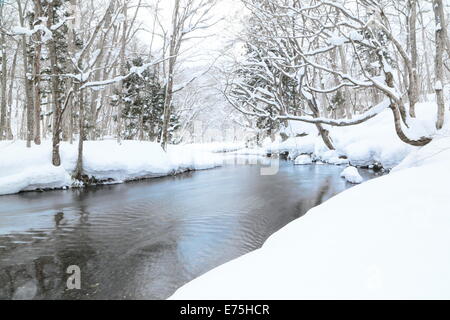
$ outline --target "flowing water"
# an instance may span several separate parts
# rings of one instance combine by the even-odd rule
[[[186,283],[220,265],[261,247],[271,235],[312,208],[351,186],[338,176],[343,168],[329,165],[295,166],[283,161],[279,171],[275,176],[261,176],[260,165],[227,165],[218,169],[153,180],[83,189],[40,193],[36,192],[0,197],[0,299],[166,299]],[[67,290],[67,267],[77,265],[81,271],[82,290]],[[373,173],[366,170],[363,174],[366,180],[375,177]]]

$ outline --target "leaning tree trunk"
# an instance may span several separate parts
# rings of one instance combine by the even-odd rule
[[[321,136],[323,141],[329,150],[335,150],[335,147],[333,142],[330,136],[329,131],[324,128],[322,124],[318,123],[317,122],[316,126]],[[315,118],[320,118],[320,112],[317,106],[317,104],[314,98],[312,100],[308,99],[308,104]]]
[[[443,12],[443,5],[442,0],[433,0],[433,6],[435,15],[436,27],[436,58],[435,65],[436,81],[435,86],[438,109],[438,119],[435,127],[439,130],[443,128],[445,117],[445,104],[443,88],[444,88],[444,68],[443,63],[445,40],[445,36],[443,30],[445,27],[441,18],[441,12]]]
[[[405,107],[401,99],[394,99],[391,95],[390,99],[391,103],[390,108],[392,111],[394,116],[396,133],[401,140],[403,142],[410,145],[420,147],[424,146],[430,143],[433,139],[426,137],[422,137],[416,140],[409,138],[405,133],[403,129],[403,121],[404,121],[402,117],[401,110],[405,110]],[[394,76],[391,71],[386,71],[385,70],[386,84],[389,88],[395,88],[394,81]],[[384,57],[379,53],[379,59],[382,66],[386,70],[386,66],[384,64]]]

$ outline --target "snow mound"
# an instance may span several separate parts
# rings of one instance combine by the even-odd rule
[[[60,188],[69,187],[72,185],[72,180],[70,176],[63,167],[55,167],[49,164],[45,166],[36,166],[25,169],[18,173],[14,173],[10,175],[0,177],[0,195],[16,194],[23,191]]]
[[[297,157],[295,161],[295,165],[308,165],[313,164],[313,160],[310,155],[302,155],[298,157]]]
[[[169,146],[168,153],[164,152],[159,144],[149,142],[131,141],[124,141],[120,144],[113,140],[85,142],[83,162],[85,175],[100,181],[106,181],[119,183],[139,179],[167,176],[176,173],[191,170],[202,170],[214,168],[222,164],[221,158],[217,155],[204,150],[214,150],[226,148],[232,146],[216,145],[201,146],[197,145],[181,146]],[[23,140],[15,142],[0,142],[0,195],[12,194],[31,190],[64,188],[79,185],[72,180],[71,176],[76,167],[77,155],[77,146],[62,142],[60,151],[62,163],[60,167],[51,166],[51,153],[52,147],[50,142],[46,141],[40,146],[33,145],[29,150]]]
[[[138,178],[167,176],[174,168],[169,157],[158,144],[150,143],[144,143],[136,141],[125,141],[120,145],[114,141],[96,141],[94,142],[87,142],[85,146],[84,171],[89,177],[94,177],[99,180],[112,180],[118,182],[128,181]],[[73,158],[72,166],[76,161],[77,152],[71,154]]]
[[[448,201],[450,194],[450,171],[448,167],[450,160],[450,137],[434,141],[413,156],[417,159],[422,159],[420,164],[408,158],[392,173],[350,189],[309,212],[306,216],[292,223],[269,239],[263,248],[218,268],[180,289],[171,299],[209,299],[232,300],[319,299],[450,299],[450,219]]]
[[[203,170],[212,169],[218,167],[222,165],[222,159],[219,155],[209,152],[203,150],[206,150],[198,146],[192,145],[185,146],[169,146],[168,155],[174,169],[179,172],[182,171],[186,171]],[[217,153],[216,151],[213,152]]]
[[[346,179],[347,182],[354,184],[360,184],[364,181],[362,177],[359,173],[358,169],[354,167],[348,167],[341,173],[341,177]]]
[[[319,137],[315,135],[307,135],[309,136],[291,138],[283,142],[277,142],[270,144],[266,146],[267,154],[278,154],[289,153],[291,159],[294,159],[301,155],[306,154],[314,154],[316,144]]]
[[[348,165],[350,164],[349,160],[344,157],[343,157],[333,150],[329,151],[320,151],[316,153],[318,154],[317,159],[322,162],[334,165]]]
[[[331,152],[324,144],[315,125],[290,121],[287,128],[281,131],[290,137],[284,142],[277,141],[264,145],[268,153],[279,154],[288,152],[293,160],[301,154],[311,154],[314,158],[326,163],[362,167],[368,167],[375,164],[380,164],[386,169],[392,169],[398,165],[412,152],[418,149],[402,142],[397,135],[394,124],[394,118],[391,110],[386,110],[374,118],[357,126],[345,127],[337,127],[323,126],[330,132],[336,151]],[[423,136],[441,136],[450,133],[450,112],[446,116],[446,127],[440,132],[436,131],[437,106],[435,102],[417,103],[417,119],[409,119],[411,130],[406,131],[410,138],[419,138]]]

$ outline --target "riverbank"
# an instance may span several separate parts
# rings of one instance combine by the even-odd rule
[[[288,155],[291,161],[302,155],[310,155],[313,161],[342,165],[351,165],[357,167],[378,167],[390,170],[398,165],[411,153],[418,149],[402,142],[395,131],[393,114],[391,110],[386,110],[374,118],[357,126],[347,127],[336,127],[324,126],[329,132],[336,149],[335,151],[331,151],[326,147],[315,125],[291,121],[283,133],[288,138],[284,141],[278,140],[274,142],[266,140],[263,146],[262,151],[268,154],[277,154]],[[437,106],[435,102],[417,104],[417,119],[409,119],[410,129],[404,128],[410,138],[431,137],[439,136],[450,131],[450,114],[447,112],[446,128],[440,132],[436,130]],[[433,97],[429,96],[431,102]]]
[[[264,300],[279,299],[450,299],[450,219],[448,201],[450,194],[450,172],[448,168],[450,161],[450,137],[435,139],[430,145],[414,151],[388,175],[365,183],[341,194],[313,209],[304,217],[292,223],[271,237],[261,249],[220,267],[192,282],[178,291],[171,299],[219,299],[223,300],[238,299],[260,299]]]
[[[141,300],[166,299],[182,286],[209,271],[234,259],[260,248],[270,236],[320,203],[353,186],[340,177],[341,168],[329,165],[298,166],[282,161],[277,176],[264,176],[260,174],[261,168],[267,166],[270,159],[260,158],[258,164],[244,164],[239,161],[229,162],[217,169],[128,183],[89,188],[40,193],[33,192],[0,197],[0,300],[25,298],[38,300],[51,299],[102,300],[114,299]],[[67,267],[74,264],[81,267],[83,278],[82,290],[66,291]],[[361,170],[365,180],[374,179],[373,171]]]
[[[125,141],[120,145],[115,141],[89,141],[85,143],[84,160],[84,172],[88,177],[104,183],[120,183],[140,179],[161,177],[189,171],[210,169],[222,165],[221,157],[213,153],[225,150],[233,150],[233,146],[218,144],[202,145],[170,146],[167,154],[163,151],[159,144],[147,142],[133,141]],[[70,188],[74,186],[80,186],[79,182],[72,179],[71,174],[75,170],[77,158],[77,144],[62,143],[60,152],[62,163],[61,167],[54,167],[51,163],[51,143],[47,140],[41,145],[27,149],[25,141],[7,142],[0,142],[0,195],[13,194],[25,191]],[[234,150],[241,149],[242,145],[235,145]]]

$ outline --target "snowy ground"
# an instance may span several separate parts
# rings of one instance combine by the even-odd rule
[[[159,145],[154,143],[131,141],[124,141],[121,146],[114,141],[100,141],[98,142],[85,142],[84,169],[86,174],[99,180],[108,180],[118,183],[143,178],[159,177],[190,170],[200,170],[213,168],[222,165],[221,157],[208,151],[215,151],[232,147],[230,145],[222,146],[216,144],[199,147],[194,145],[186,146],[170,146],[166,154]],[[73,183],[71,175],[75,168],[77,156],[77,146],[63,143],[61,147],[62,166],[58,168],[51,165],[51,142],[45,142],[40,146],[34,146],[28,150],[22,140],[17,142],[0,142],[0,195],[11,194],[31,190],[72,187]],[[235,149],[241,148],[240,144]]]
[[[299,156],[306,154],[312,155],[315,160],[333,164],[350,165],[361,167],[367,167],[378,164],[387,169],[397,166],[404,158],[417,149],[402,142],[398,137],[395,131],[393,114],[390,110],[385,110],[381,114],[365,123],[357,126],[337,128],[327,127],[336,147],[336,152],[328,150],[319,136],[315,126],[298,122],[291,122],[285,133],[292,138],[284,142],[278,141],[274,143],[268,141],[263,145],[268,153],[280,153],[289,152],[293,161]],[[418,138],[422,136],[432,136],[437,134],[435,128],[437,108],[435,103],[419,103],[417,107],[417,114],[419,121],[410,119],[411,129],[407,134],[413,138]],[[450,117],[447,117],[447,126],[450,122]],[[300,137],[295,136],[304,134],[308,136]]]
[[[172,299],[397,299],[450,299],[450,220],[449,209],[450,187],[450,138],[439,138],[427,146],[412,153],[390,174],[350,189],[311,211],[304,217],[294,222],[270,238],[262,249],[216,269],[179,290]]]

